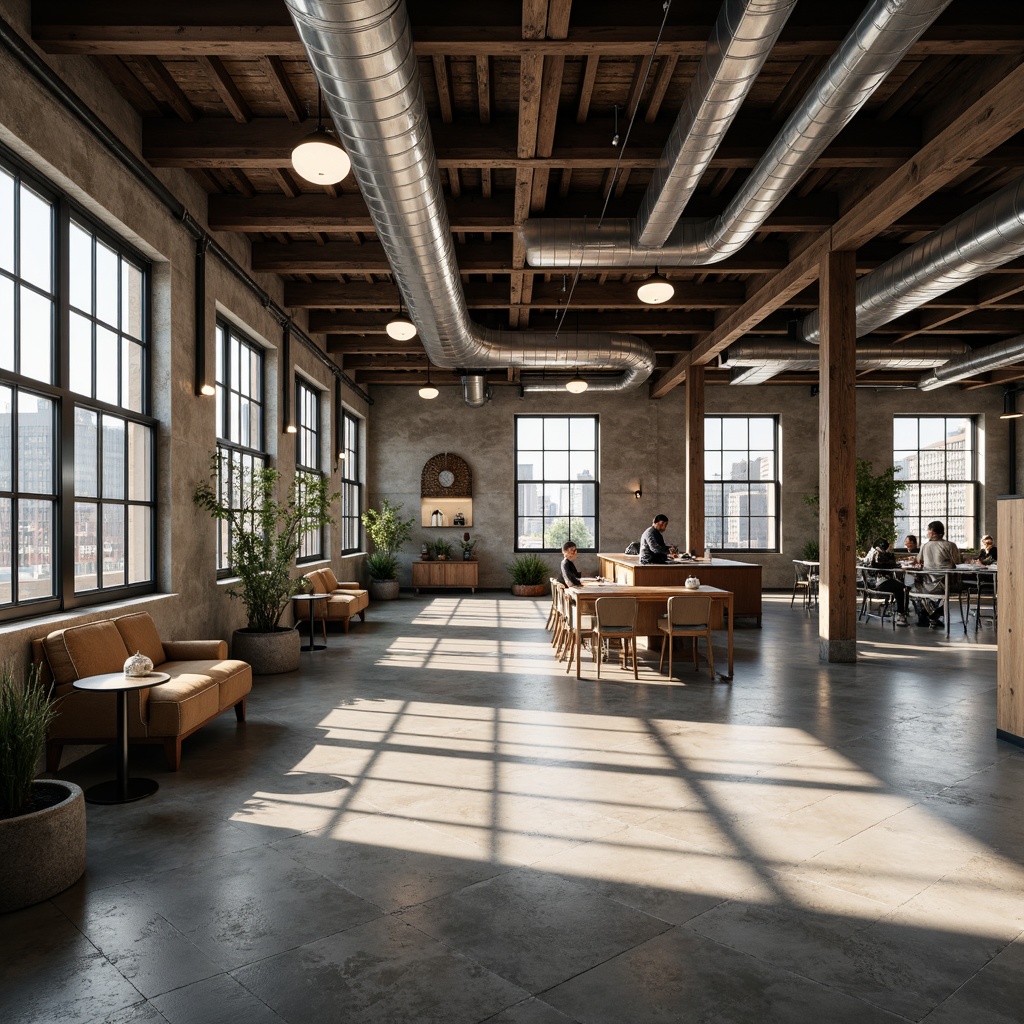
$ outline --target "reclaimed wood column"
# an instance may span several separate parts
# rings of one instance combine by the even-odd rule
[[[700,557],[705,551],[705,522],[704,461],[705,371],[703,365],[695,365],[687,369],[685,393],[685,420],[687,511],[686,545],[688,550],[695,550]]]
[[[855,253],[851,251],[828,252],[820,263],[819,300],[821,330],[819,365],[820,510],[819,525],[820,568],[819,645],[822,662],[856,662],[856,554],[855,547],[856,499],[855,476],[856,444],[856,391]]]

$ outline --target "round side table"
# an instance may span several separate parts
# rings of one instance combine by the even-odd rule
[[[327,601],[330,598],[328,594],[311,593],[313,594],[299,594],[295,595],[290,599],[294,602],[305,602],[309,603],[309,643],[301,647],[301,651],[311,651],[322,650],[326,648],[326,644],[316,644],[314,635],[315,621],[316,617],[315,612],[315,602],[319,600]]]
[[[158,790],[160,784],[150,779],[129,777],[128,756],[127,692],[150,687],[167,681],[171,678],[167,673],[152,671],[141,677],[126,677],[123,672],[102,674],[82,678],[73,683],[74,689],[100,693],[115,692],[117,696],[117,742],[119,753],[116,780],[99,783],[85,790],[85,801],[98,804],[115,804],[135,801],[150,796]]]

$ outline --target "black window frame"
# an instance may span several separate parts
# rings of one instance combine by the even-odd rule
[[[93,215],[22,162],[8,150],[0,146],[0,168],[51,206],[51,288],[49,292],[23,278],[17,271],[0,269],[0,281],[12,281],[16,369],[0,369],[0,384],[12,390],[12,410],[17,410],[19,394],[32,395],[52,404],[52,490],[44,494],[23,489],[18,481],[19,453],[15,426],[10,435],[11,487],[0,492],[0,501],[43,500],[51,502],[50,594],[22,598],[14,536],[20,525],[12,503],[4,540],[0,540],[0,559],[8,558],[0,572],[10,574],[11,600],[0,605],[0,621],[10,621],[128,599],[157,591],[156,573],[158,422],[152,415],[152,268],[148,259],[129,243],[98,222]],[[90,267],[91,309],[79,311],[92,325],[90,394],[71,390],[71,289],[72,269],[71,222],[89,234],[94,254],[97,242],[111,249],[117,261],[116,323],[97,314],[93,263]],[[18,346],[20,288],[27,287],[50,298],[53,342],[48,382],[23,374]],[[76,426],[79,409],[96,416],[95,494],[78,494],[76,486]],[[116,336],[118,402],[96,399],[95,331],[97,325]],[[77,591],[78,511],[81,505],[96,506],[95,583]],[[104,458],[104,421],[123,422],[124,444],[120,485],[110,475],[117,461]],[[108,543],[104,526],[107,509],[121,509],[120,566],[104,566],[99,556]],[[123,264],[139,272],[137,334],[132,334],[124,322]],[[125,404],[124,345],[131,340],[139,354],[137,409]],[[130,473],[131,440],[129,434],[133,426],[141,431],[149,464],[143,477]],[[146,543],[140,559],[132,559],[135,526],[141,527]],[[21,207],[16,203],[12,222],[17,262]],[[125,582],[107,583],[104,578],[121,574]]]
[[[705,542],[708,550],[726,552],[777,553],[781,551],[782,536],[781,473],[781,419],[779,415],[763,413],[737,414],[714,413],[704,415],[704,488]],[[719,479],[709,479],[707,475],[708,453],[718,452],[720,465],[724,467],[726,452],[746,451],[746,464],[752,463],[751,454],[765,449],[750,446],[750,420],[770,420],[773,425],[773,472],[770,481],[763,478],[726,479],[724,475]],[[761,517],[774,522],[774,545],[762,546],[715,544],[711,542],[707,523],[715,518],[721,521],[723,543],[728,536],[728,522],[747,520],[747,538],[751,537],[750,521]],[[726,484],[749,485],[754,482],[761,484],[768,483],[775,514],[752,515],[748,497],[746,514],[726,514],[728,500]],[[724,447],[724,442],[714,449],[708,447],[708,424],[710,420],[747,422],[747,443],[744,449]],[[721,496],[715,509],[711,507],[713,489],[721,487]]]
[[[296,486],[301,488],[303,479],[308,476],[323,479],[322,462],[322,392],[311,383],[296,374],[294,399],[296,434],[295,460]],[[326,530],[322,527],[304,532],[301,538],[295,564],[303,564],[324,559]],[[311,453],[313,458],[305,458]]]
[[[588,544],[577,543],[578,551],[586,553],[598,551],[600,543],[600,483],[601,449],[600,416],[596,414],[519,414],[514,417],[513,433],[514,473],[513,534],[515,538],[514,552],[545,553],[561,553],[561,546],[546,546],[548,516],[542,511],[538,514],[525,513],[520,507],[522,485],[539,485],[542,492],[552,486],[572,488],[576,484],[584,483],[593,487],[594,500],[593,519],[594,526],[592,542]],[[520,456],[519,433],[520,423],[526,420],[540,420],[544,422],[559,420],[588,420],[594,423],[594,449],[575,449],[570,446],[564,450],[570,454],[574,451],[593,451],[595,478],[591,481],[582,481],[569,478],[520,478]],[[522,532],[520,528],[522,520],[541,519],[541,546],[521,545]],[[570,506],[569,514],[550,517],[553,521],[568,519],[568,539],[573,539],[573,519],[585,519],[590,517],[581,513],[577,517]],[[545,453],[550,449],[542,442],[541,449],[522,449]]]
[[[339,429],[341,458],[339,462],[341,497],[340,525],[341,529],[341,554],[357,553],[363,549],[362,514],[363,483],[360,474],[360,466],[362,435],[362,421],[347,409],[341,409]]]

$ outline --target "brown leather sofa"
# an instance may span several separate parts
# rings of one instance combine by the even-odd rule
[[[297,607],[296,616],[299,621],[308,621],[311,605],[317,619],[321,620],[325,632],[327,622],[343,622],[344,630],[348,634],[350,618],[358,614],[361,621],[365,621],[365,612],[369,602],[368,593],[365,589],[361,589],[357,582],[339,582],[329,567],[307,573],[304,579],[308,581],[310,592],[328,595],[328,601],[304,602],[296,602]]]
[[[168,682],[127,693],[130,743],[162,743],[170,769],[176,771],[180,766],[182,740],[232,706],[239,722],[245,721],[246,697],[252,687],[252,668],[245,662],[227,659],[228,647],[224,640],[162,641],[150,614],[142,612],[60,629],[32,642],[33,660],[43,666],[43,681],[53,683],[58,712],[47,736],[46,768],[51,772],[58,771],[63,745],[106,743],[116,740],[116,695],[77,691],[72,685],[75,680],[97,674],[122,671],[126,659],[138,650],[153,661],[154,670],[170,674]]]

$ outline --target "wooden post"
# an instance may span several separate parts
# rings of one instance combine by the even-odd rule
[[[1021,666],[1024,655],[1024,499],[1016,497],[999,497],[997,522],[999,545],[999,567],[997,581],[999,613],[998,622],[997,679],[997,737],[1024,747],[1024,686],[1021,681]]]
[[[820,512],[820,585],[819,632],[820,659],[829,662],[856,662],[856,475],[856,397],[855,252],[827,252],[821,263],[819,285],[821,336],[819,364]]]
[[[687,476],[687,520],[686,541],[688,550],[695,550],[700,557],[705,552],[705,520],[704,461],[705,372],[703,364],[689,367],[687,372],[685,395],[685,433]]]

